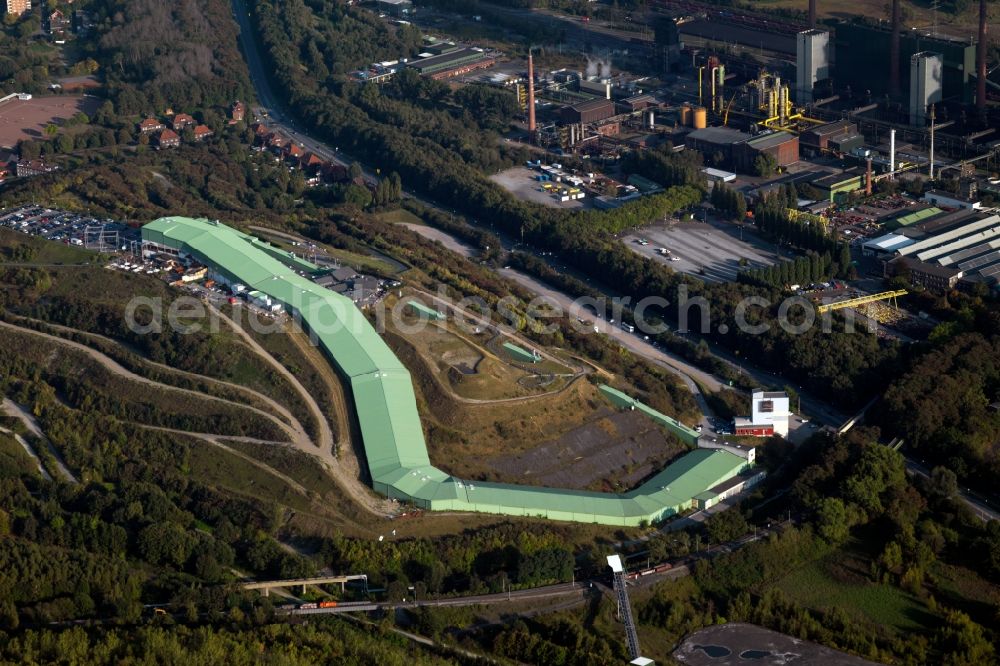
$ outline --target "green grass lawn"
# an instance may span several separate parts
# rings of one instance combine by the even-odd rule
[[[208,485],[229,490],[260,499],[270,500],[298,510],[306,510],[310,507],[308,499],[292,488],[282,479],[219,447],[202,441],[192,440],[190,452],[190,464],[191,476]]]
[[[34,264],[77,264],[95,261],[99,257],[96,252],[86,250],[73,246],[32,236],[9,229],[4,228],[0,230],[0,263],[13,260],[9,258],[8,251],[21,246],[29,246],[33,251],[30,259],[17,263]]]
[[[790,573],[777,583],[777,587],[793,599],[804,606],[815,609],[839,607],[862,622],[870,622],[888,627],[900,632],[929,631],[934,626],[935,618],[927,609],[923,602],[904,591],[891,585],[871,583],[855,570],[845,576],[845,571],[860,562],[849,552],[837,551],[827,557],[822,558]]]
[[[399,208],[395,210],[379,213],[375,216],[384,222],[395,223],[417,224],[422,225],[425,223],[421,219],[406,209]]]

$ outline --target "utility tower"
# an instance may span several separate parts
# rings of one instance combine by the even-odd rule
[[[638,638],[627,589],[626,572],[618,554],[607,556],[607,562],[613,573],[613,586],[616,593],[619,618],[625,626],[628,648],[632,664],[650,665],[654,662],[641,656]]]

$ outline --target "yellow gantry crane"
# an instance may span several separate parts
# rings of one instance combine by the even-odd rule
[[[883,300],[891,299],[894,306],[898,308],[897,297],[903,296],[909,293],[905,290],[894,290],[846,300],[819,305],[817,309],[819,313],[823,313],[834,310],[859,306]]]

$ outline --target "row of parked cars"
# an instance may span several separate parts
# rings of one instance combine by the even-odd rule
[[[66,244],[81,246],[88,245],[101,247],[106,250],[127,249],[129,242],[140,240],[140,231],[112,219],[100,219],[85,214],[56,210],[36,205],[27,205],[0,211],[0,225],[26,233]]]

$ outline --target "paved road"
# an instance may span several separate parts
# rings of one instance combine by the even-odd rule
[[[1000,511],[990,506],[984,498],[967,488],[959,493],[959,499],[964,503],[981,519],[985,522],[993,520],[1000,520]],[[916,475],[929,479],[930,473],[928,469],[918,462],[910,458],[906,458],[905,461],[907,472],[911,475]]]
[[[261,116],[266,112],[268,125],[273,129],[282,130],[303,148],[315,154],[322,159],[346,166],[354,160],[324,143],[300,131],[294,119],[285,112],[280,96],[275,93],[266,72],[247,8],[244,0],[232,0],[233,13],[240,30],[240,37],[251,78],[257,95],[258,106],[253,109],[255,114]],[[364,178],[370,182],[375,182],[376,178],[371,172],[364,170]]]

